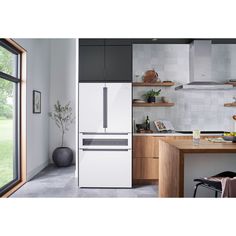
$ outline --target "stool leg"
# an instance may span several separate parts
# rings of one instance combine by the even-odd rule
[[[218,196],[218,192],[216,190],[215,192],[215,198],[219,197]]]
[[[196,196],[197,190],[200,184],[201,186],[201,183],[200,183],[199,183],[195,185],[194,190],[193,198],[197,197]]]

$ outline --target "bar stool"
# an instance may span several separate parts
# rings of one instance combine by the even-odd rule
[[[194,190],[194,192],[193,197],[195,198],[196,196],[198,187],[201,186],[212,190],[215,191],[215,195],[216,199],[218,197],[218,193],[221,193],[222,191],[222,187],[220,179],[222,178],[226,178],[227,177],[232,178],[236,177],[236,173],[234,172],[229,171],[225,171],[218,174],[217,175],[206,178],[200,178],[194,179],[194,182],[199,182],[195,185]],[[214,178],[218,179],[220,180],[215,180]]]

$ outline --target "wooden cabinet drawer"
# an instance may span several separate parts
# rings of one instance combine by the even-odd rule
[[[158,179],[159,177],[159,160],[156,158],[134,158],[133,161],[133,179],[152,180]]]
[[[148,157],[146,158],[155,157],[159,157],[159,138],[151,136],[137,136],[133,137],[133,157],[136,158],[141,157],[143,158]]]

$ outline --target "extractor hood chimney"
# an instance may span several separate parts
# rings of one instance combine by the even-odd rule
[[[189,65],[189,73],[190,71],[189,78],[189,83],[187,84],[181,85],[175,88],[176,90],[181,89],[186,89],[207,90],[230,89],[232,89],[234,85],[231,85],[220,83],[215,82],[212,78],[211,73],[211,63],[212,65],[211,59],[211,55],[212,45],[211,40],[194,40],[190,45],[189,60],[190,58]]]

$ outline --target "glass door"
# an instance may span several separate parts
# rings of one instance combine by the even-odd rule
[[[20,179],[19,153],[19,100],[20,92],[19,88],[20,84],[19,68],[20,58],[19,53],[10,47],[4,40],[0,40],[0,195],[4,194],[8,190],[17,183],[18,183]]]

